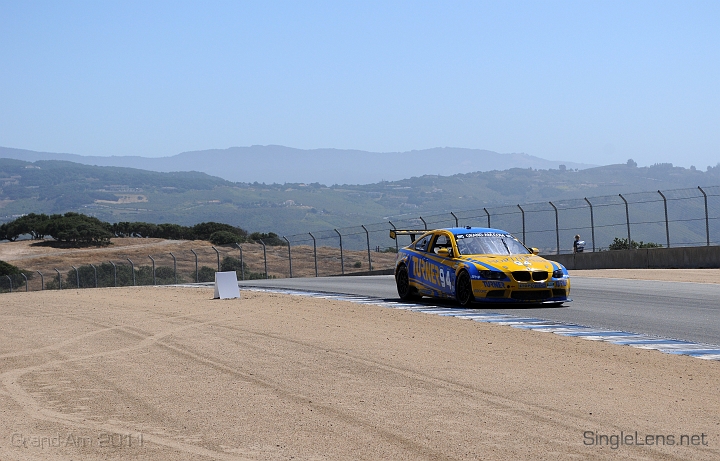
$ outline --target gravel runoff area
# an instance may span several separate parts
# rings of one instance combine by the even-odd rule
[[[0,460],[222,460],[463,459],[518,460],[563,459],[720,460],[720,366],[718,362],[459,319],[339,301],[242,290],[240,299],[213,301],[211,288],[140,287],[3,294],[0,309]]]

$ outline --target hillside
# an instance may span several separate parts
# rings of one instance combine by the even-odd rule
[[[317,183],[270,184],[250,183],[235,183],[197,172],[160,173],[128,168],[91,166],[59,161],[38,161],[33,163],[0,158],[0,221],[8,221],[23,213],[54,213],[77,211],[111,222],[125,221],[170,222],[187,225],[205,221],[220,221],[252,231],[270,231],[285,235],[386,221],[399,216],[415,216],[443,212],[540,202],[642,191],[652,191],[720,184],[720,167],[704,172],[664,164],[641,168],[620,164],[575,171],[519,169],[469,173],[446,176],[424,176],[364,185],[327,187]]]
[[[198,254],[198,267],[217,268],[217,255],[208,241],[171,240],[148,238],[114,238],[111,245],[95,248],[57,248],[28,240],[0,244],[0,261],[8,262],[26,271],[41,271],[48,282],[56,276],[56,267],[62,274],[64,280],[72,280],[75,276],[72,266],[80,268],[92,264],[99,266],[113,261],[116,265],[129,268],[129,260],[133,262],[136,269],[147,274],[152,265],[151,257],[155,259],[156,268],[166,273],[176,265],[179,282],[195,282],[195,263],[193,251]],[[367,251],[344,250],[342,264],[338,248],[322,246],[317,249],[318,265],[318,275],[323,276],[339,275],[343,270],[347,273],[368,271]],[[292,277],[311,277],[315,275],[313,246],[300,245],[292,247]],[[275,247],[267,246],[268,273],[270,277],[284,278],[290,276],[287,247]],[[264,260],[262,246],[256,243],[245,243],[242,245],[246,277],[264,275]],[[392,268],[396,254],[373,252],[371,258],[374,270]],[[227,257],[240,259],[240,250],[234,246],[217,246],[222,262]],[[30,280],[30,291],[41,290],[39,275]],[[0,291],[9,287],[5,278],[0,281]],[[144,278],[139,284],[151,284],[151,279]],[[174,280],[164,280],[163,284],[174,283]],[[212,277],[214,272],[204,271]],[[126,279],[122,285],[132,281]]]
[[[50,160],[59,160],[98,166],[130,167],[159,172],[190,171],[202,172],[235,182],[285,183],[289,182],[318,183],[326,185],[345,184],[365,184],[431,174],[451,175],[471,171],[486,171],[506,168],[510,166],[539,169],[557,169],[561,163],[572,169],[581,169],[595,166],[572,162],[548,160],[521,153],[502,154],[486,150],[445,147],[404,152],[388,152],[384,153],[342,149],[299,149],[274,145],[267,145],[185,152],[173,156],[152,158],[133,156],[114,156],[108,157],[40,152],[0,147],[0,158],[9,158],[27,161]]]

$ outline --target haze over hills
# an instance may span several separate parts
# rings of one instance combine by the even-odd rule
[[[198,172],[161,173],[129,168],[92,166],[64,161],[42,161],[30,162],[0,158],[0,224],[26,213],[60,213],[76,211],[92,215],[109,222],[138,221],[192,225],[205,221],[218,221],[256,231],[292,235],[321,230],[414,218],[452,211],[480,210],[509,205],[542,203],[587,197],[612,196],[617,200],[617,193],[649,192],[657,203],[660,199],[657,190],[688,188],[698,195],[697,186],[720,185],[720,166],[703,171],[660,164],[648,167],[621,164],[578,170],[516,168],[451,175],[426,175],[407,179],[362,185],[325,186],[315,183],[264,184],[233,182]],[[718,203],[713,199],[710,203],[712,216],[718,216]],[[661,242],[665,231],[658,226],[659,236],[653,240]],[[634,219],[645,220],[633,207]],[[274,158],[266,158],[265,163],[274,163]]]
[[[39,160],[63,160],[87,165],[125,167],[161,172],[194,171],[201,172],[235,182],[276,184],[291,183],[319,183],[324,185],[345,184],[369,184],[384,181],[392,181],[430,174],[446,176],[471,172],[501,170],[512,168],[557,169],[562,163],[569,169],[583,169],[598,166],[573,162],[548,160],[522,153],[502,154],[486,150],[447,147],[401,152],[380,153],[355,150],[331,149],[318,149],[306,150],[274,145],[268,145],[185,152],[172,156],[155,158],[135,156],[83,156],[74,154],[39,152],[14,148],[0,147],[0,157],[33,162]]]

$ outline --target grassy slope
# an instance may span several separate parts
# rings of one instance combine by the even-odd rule
[[[495,209],[499,206],[577,199],[637,191],[656,191],[720,183],[720,178],[715,170],[703,172],[665,166],[633,168],[621,164],[576,171],[515,169],[448,176],[426,176],[376,184],[332,186],[291,184],[277,185],[233,183],[200,173],[159,173],[118,167],[98,167],[55,161],[25,162],[0,158],[0,210],[5,220],[22,213],[79,211],[111,222],[124,221],[171,222],[188,225],[211,220],[237,225],[252,231],[272,231],[284,235],[389,221],[402,221],[403,216],[425,216],[443,212],[487,208]],[[96,200],[106,200],[123,193],[145,195],[148,202],[107,204]],[[634,221],[645,220],[647,211],[637,210]],[[664,241],[662,229],[653,230],[653,239]],[[536,215],[535,220],[544,224],[550,217]],[[693,230],[692,238],[699,238]]]

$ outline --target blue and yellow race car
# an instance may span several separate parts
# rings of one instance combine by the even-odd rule
[[[424,296],[455,299],[462,307],[474,302],[505,303],[537,303],[558,305],[569,301],[570,283],[568,272],[561,264],[540,257],[536,248],[529,249],[509,233],[498,229],[473,227],[458,227],[432,230],[390,230],[390,237],[394,239],[401,235],[409,235],[412,241],[410,245],[399,249],[395,267],[395,278],[399,297],[404,300],[416,300]]]

